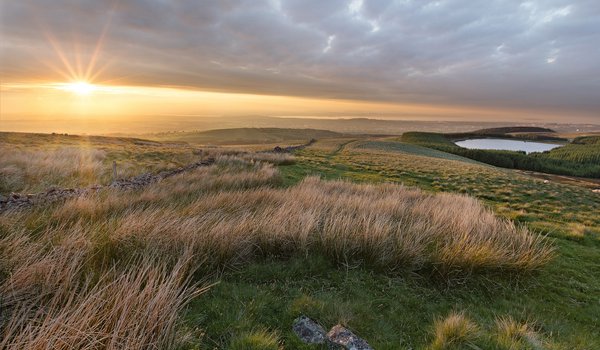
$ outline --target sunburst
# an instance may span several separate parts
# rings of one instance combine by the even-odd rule
[[[108,66],[108,64],[98,67],[98,62],[107,33],[111,23],[113,8],[100,34],[95,46],[91,50],[87,64],[84,68],[82,64],[81,53],[77,50],[73,53],[76,55],[73,63],[69,56],[62,47],[59,40],[53,36],[50,30],[43,30],[43,32],[58,58],[60,62],[58,66],[49,62],[46,63],[51,69],[63,77],[65,82],[58,82],[50,84],[55,88],[72,93],[79,96],[88,96],[96,91],[103,90],[97,81],[99,77]]]

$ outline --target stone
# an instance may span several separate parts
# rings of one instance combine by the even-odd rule
[[[363,339],[359,337],[349,330],[341,325],[335,325],[327,334],[328,344],[330,349],[358,350],[373,350],[373,348]]]
[[[308,317],[303,315],[295,319],[292,329],[296,334],[304,343],[311,344],[321,344],[325,343],[326,337],[326,333],[323,327]]]

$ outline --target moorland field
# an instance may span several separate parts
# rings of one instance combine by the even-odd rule
[[[600,213],[600,194],[592,191],[593,180],[549,181],[438,146],[448,138],[441,134],[386,136],[355,135],[318,130],[253,129],[189,133],[159,134],[146,138],[0,133],[0,194],[42,192],[51,187],[81,187],[112,182],[112,164],[116,161],[119,178],[179,167],[203,159],[215,159],[214,164],[188,171],[135,191],[106,189],[78,198],[0,213],[0,349],[99,349],[326,349],[301,343],[290,327],[301,313],[319,321],[326,329],[340,322],[380,349],[600,349]],[[532,158],[582,164],[580,170],[597,163],[598,142],[593,138],[579,137],[563,147]],[[318,141],[292,153],[270,153],[274,145],[304,144],[313,137]]]

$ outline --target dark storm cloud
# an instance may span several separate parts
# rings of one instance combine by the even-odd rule
[[[600,4],[597,0],[479,1],[458,0],[442,1],[379,1],[305,0],[235,1],[159,0],[109,1],[23,0],[2,3],[2,76],[7,80],[25,80],[36,75],[47,75],[47,66],[39,62],[59,62],[48,41],[54,38],[73,63],[79,51],[84,67],[105,27],[109,23],[97,67],[107,66],[100,79],[113,79],[132,84],[185,87],[211,90],[383,101],[558,109],[597,113],[600,108]]]

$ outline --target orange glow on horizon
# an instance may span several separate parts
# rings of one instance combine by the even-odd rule
[[[75,81],[68,83],[37,82],[5,84],[0,85],[2,95],[0,120],[13,120],[25,117],[40,120],[59,117],[63,119],[88,117],[129,119],[147,116],[170,115],[213,116],[268,115],[272,116],[345,117],[365,117],[381,119],[435,120],[482,120],[489,117],[505,119],[507,115],[514,117],[521,115],[536,116],[530,111],[482,108],[461,106],[450,106],[345,100],[323,99],[314,98],[203,91],[176,88],[96,84],[84,81]]]

